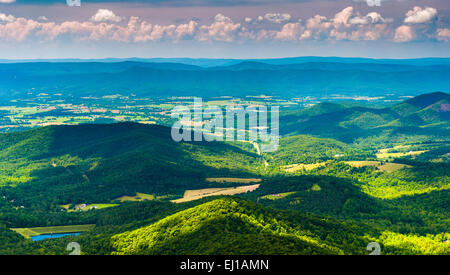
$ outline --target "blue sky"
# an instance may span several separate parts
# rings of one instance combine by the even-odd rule
[[[105,0],[81,1],[81,7],[69,7],[64,0],[0,0],[0,59],[64,58],[145,57],[196,57],[219,58],[257,58],[299,56],[351,56],[387,58],[450,57],[450,6],[447,0],[237,0],[222,0],[218,1],[204,0],[149,0],[119,1]]]

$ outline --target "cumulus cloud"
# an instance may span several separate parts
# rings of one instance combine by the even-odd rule
[[[106,9],[98,9],[97,13],[91,17],[91,21],[98,22],[108,22],[106,21],[113,22],[119,22],[123,19],[121,17],[116,15],[113,11]]]
[[[41,22],[29,19],[22,18],[18,18],[11,22],[5,22],[5,24],[0,24],[0,39],[11,41],[22,41],[28,37],[33,36],[38,39],[51,40],[63,35],[70,35],[71,38],[82,41],[96,40],[107,40],[123,42],[136,42],[159,41],[167,40],[176,41],[187,39],[227,41],[232,41],[239,37],[245,37],[249,35],[245,28],[242,27],[240,23],[235,23],[228,17],[219,14],[215,17],[215,21],[210,25],[199,26],[198,22],[192,20],[184,24],[159,25],[140,20],[138,17],[132,16],[125,27],[114,22],[110,23],[106,22],[86,21],[87,22],[69,21],[60,23],[50,22]],[[5,16],[0,15],[0,20],[3,19],[11,21],[12,17]]]
[[[353,7],[350,6],[343,9],[343,10],[337,13],[334,17],[333,21],[336,25],[343,24],[345,25],[349,23],[348,22],[353,13]]]
[[[12,22],[16,20],[16,18],[15,17],[11,15],[7,15],[3,13],[0,13],[0,22]]]
[[[228,23],[232,22],[232,19],[223,15],[223,14],[220,13],[218,14],[214,17],[214,20],[215,22]]]
[[[198,28],[198,23],[195,21],[191,20],[189,23],[185,24],[181,24],[176,27],[175,31],[175,35],[176,39],[180,40],[193,38],[197,32]]]
[[[307,19],[299,39],[313,39],[318,40],[322,39],[335,40],[376,40],[393,34],[392,29],[387,25],[394,20],[384,18],[379,14],[375,12],[371,12],[364,16],[357,12],[355,12],[353,7],[349,6],[338,12],[330,19],[324,16],[316,15],[314,17]],[[282,32],[276,36],[286,40],[289,35],[282,35],[289,33],[286,25],[286,29],[282,29]]]
[[[267,21],[275,23],[282,23],[290,20],[291,19],[291,15],[287,13],[266,13],[264,17]]]
[[[383,18],[379,13],[375,12],[371,12],[364,16],[357,12],[355,13],[353,7],[349,6],[349,7],[345,8],[334,16],[333,22],[336,26],[343,25],[347,26],[352,25],[356,25],[360,24],[364,25],[371,24],[380,24],[389,23],[393,22],[393,19],[387,18]]]
[[[416,34],[414,30],[411,26],[403,25],[399,27],[395,30],[395,32],[394,41],[399,42],[408,42],[413,40],[416,38]]]
[[[435,19],[437,15],[437,10],[433,8],[429,7],[423,8],[416,6],[414,8],[406,13],[406,17],[404,20],[405,23],[413,24],[420,23],[429,23],[433,21],[433,19]]]
[[[296,40],[301,39],[301,37],[302,33],[303,35],[304,27],[299,24],[301,23],[288,23],[283,26],[281,30],[275,34],[275,39],[286,41],[291,40]]]
[[[326,17],[319,14],[304,20],[293,20],[290,15],[277,14],[273,13],[255,18],[245,17],[242,22],[235,22],[229,17],[221,13],[216,14],[211,24],[202,24],[194,19],[186,23],[168,24],[153,24],[132,15],[127,22],[122,23],[112,11],[105,12],[100,9],[89,21],[67,21],[59,23],[53,22],[44,17],[34,20],[0,13],[0,41],[22,41],[26,39],[43,40],[43,41],[57,39],[62,37],[80,41],[114,41],[124,43],[142,43],[158,41],[170,41],[175,43],[184,40],[236,42],[252,40],[256,41],[263,40],[293,41],[308,40],[349,40],[353,41],[385,39],[389,41],[406,42],[422,39],[430,39],[448,42],[450,29],[441,26],[437,30],[435,24],[416,24],[406,23],[395,29],[391,19],[387,18],[376,12],[372,12],[362,15],[351,6],[338,11],[334,16]],[[419,16],[421,10],[414,9],[415,13],[410,13],[409,16]],[[282,25],[266,24],[253,24],[259,22],[272,22]]]
[[[351,24],[364,24],[362,25],[371,24],[378,24],[389,23],[393,22],[393,19],[389,18],[386,19],[382,17],[379,13],[375,12],[371,12],[364,16],[357,15],[353,17],[349,20],[350,25]]]
[[[450,37],[450,29],[446,28],[441,28],[437,29],[437,38],[438,40],[449,41]]]
[[[246,29],[242,27],[240,23],[234,23],[231,18],[225,16],[219,13],[214,17],[214,21],[211,25],[207,26],[200,26],[200,33],[196,36],[201,40],[212,40],[229,42],[234,41],[237,37],[241,36],[245,33]]]
[[[0,0],[0,3],[6,3],[4,4],[14,3],[17,1],[15,0]]]

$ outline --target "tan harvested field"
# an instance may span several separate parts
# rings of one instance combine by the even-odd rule
[[[284,171],[292,173],[303,169],[307,171],[312,170],[319,167],[323,166],[327,163],[324,162],[320,162],[322,163],[308,164],[295,164],[282,166],[282,168]]]
[[[412,166],[404,164],[394,163],[384,163],[386,164],[377,167],[380,171],[387,172],[392,172],[405,168],[411,168]]]
[[[387,163],[381,164],[381,162],[377,161],[345,161],[346,164],[348,164],[353,167],[359,167],[370,166],[377,167],[378,170],[382,172],[391,172],[399,170],[405,168],[411,168],[412,166],[396,163]]]
[[[207,183],[208,182],[227,183],[254,183],[261,182],[261,179],[255,178],[206,178]]]
[[[357,167],[372,166],[376,167],[381,165],[381,162],[379,161],[346,161],[343,163],[345,163],[353,167]]]
[[[233,195],[242,193],[251,192],[259,188],[260,184],[254,184],[256,185],[251,185],[235,187],[225,188],[210,188],[194,190],[186,190],[183,198],[178,199],[174,200],[171,200],[171,202],[178,203],[190,201],[200,199],[204,197],[220,195]]]

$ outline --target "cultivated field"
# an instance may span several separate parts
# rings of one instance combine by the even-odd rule
[[[253,178],[206,178],[207,183],[208,182],[227,183],[254,183],[261,182],[261,179]]]
[[[185,190],[184,197],[179,199],[171,200],[171,202],[178,203],[190,201],[200,199],[204,197],[220,195],[232,195],[249,192],[253,191],[259,188],[260,184],[254,184],[256,185],[241,186],[237,187],[223,188],[210,188],[194,190]]]
[[[61,226],[46,227],[24,228],[12,228],[10,229],[27,238],[34,236],[36,236],[46,234],[68,233],[85,232],[90,230],[94,228],[96,224],[89,224],[85,225],[81,225]]]
[[[377,167],[378,169],[379,170],[383,172],[392,172],[405,168],[411,168],[412,166],[404,164],[394,163],[384,163],[386,164]]]
[[[411,145],[400,145],[392,148],[390,148],[380,149],[376,154],[377,158],[381,159],[396,158],[407,156],[410,156],[419,155],[423,153],[428,151],[429,150],[406,151]],[[399,152],[390,152],[388,151],[393,151],[391,150],[398,150]],[[404,151],[406,152],[403,152],[400,151]]]
[[[290,173],[295,172],[301,170],[305,170],[307,171],[312,170],[316,168],[324,166],[327,163],[323,162],[319,162],[321,163],[307,164],[295,164],[282,166],[282,169],[285,171]]]
[[[378,170],[382,172],[391,172],[399,170],[405,168],[410,168],[413,166],[403,164],[395,163],[389,163],[389,162],[382,164],[381,162],[377,161],[346,161],[345,163],[353,167],[359,167],[370,166],[377,167]]]
[[[353,167],[357,167],[372,166],[377,167],[381,165],[381,162],[379,161],[346,161],[343,163],[345,163]]]

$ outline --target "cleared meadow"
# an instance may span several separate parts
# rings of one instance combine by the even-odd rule
[[[286,172],[292,173],[300,170],[304,170],[309,171],[319,167],[325,166],[326,163],[324,162],[319,162],[321,163],[307,164],[295,164],[282,166],[282,169]]]
[[[371,166],[376,167],[379,171],[384,172],[392,172],[405,168],[411,168],[412,166],[404,164],[387,162],[382,164],[382,162],[376,161],[346,161],[345,163],[353,167],[358,167]]]
[[[154,200],[155,198],[155,196],[150,194],[140,193],[136,193],[136,195],[134,196],[123,196],[116,199],[114,201],[126,202],[127,201],[139,201]]]
[[[237,187],[221,188],[211,188],[192,190],[186,190],[184,194],[183,198],[177,199],[175,200],[171,200],[171,202],[178,203],[190,201],[200,199],[204,197],[220,195],[233,195],[242,193],[251,192],[259,188],[260,184],[254,184],[256,185],[241,186]]]
[[[227,183],[255,183],[260,182],[263,180],[256,178],[206,178],[207,183],[208,182]]]
[[[260,197],[263,199],[275,200],[283,198],[288,196],[292,194],[294,194],[297,192],[287,192],[285,193],[271,194]]]
[[[11,228],[11,231],[12,230],[25,237],[25,238],[29,238],[33,236],[36,236],[46,234],[68,233],[72,233],[85,232],[90,230],[94,228],[96,224],[89,224],[85,225],[81,225],[59,226],[45,227],[23,228]]]

